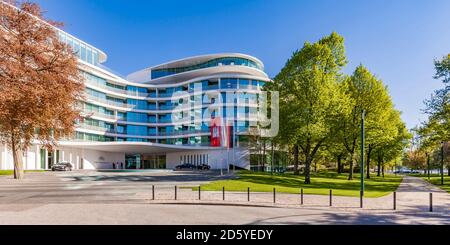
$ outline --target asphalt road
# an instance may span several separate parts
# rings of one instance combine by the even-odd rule
[[[373,224],[377,225],[388,224],[450,224],[448,193],[436,192],[445,199],[440,199],[440,211],[432,213],[426,211],[426,193],[432,188],[417,178],[407,178],[399,189],[399,205],[405,208],[394,211],[389,208],[369,208],[362,210],[355,207],[346,208],[330,207],[326,205],[285,206],[243,206],[239,203],[228,203],[231,205],[223,205],[216,203],[183,203],[163,204],[150,201],[152,184],[159,189],[172,193],[174,185],[180,186],[179,195],[192,193],[191,189],[181,189],[181,187],[197,186],[208,181],[233,177],[229,176],[221,177],[215,172],[196,173],[151,172],[125,173],[86,171],[67,173],[38,173],[28,174],[26,179],[22,181],[13,180],[9,177],[0,177],[0,224],[44,224],[57,225],[80,224],[138,224],[163,225],[230,224]],[[390,207],[390,197],[372,200],[374,204],[383,203]],[[325,197],[320,197],[321,204]],[[418,200],[421,195],[423,200]]]

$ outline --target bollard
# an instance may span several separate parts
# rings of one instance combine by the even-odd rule
[[[176,201],[177,199],[177,186],[175,186],[174,191],[174,195]]]
[[[201,186],[199,186],[198,193],[198,199],[201,200]]]
[[[225,201],[225,187],[223,187],[223,201]]]
[[[429,211],[432,212],[433,212],[433,193],[431,193],[429,194],[430,204]]]
[[[156,186],[152,185],[152,200],[155,200],[155,187]]]
[[[393,210],[396,210],[396,192],[394,192],[393,195]]]
[[[305,204],[304,203],[304,192],[302,188],[301,190],[301,205]]]
[[[332,190],[330,190],[330,197],[329,201],[330,203],[330,207],[332,207],[333,206],[332,201]]]
[[[364,192],[360,191],[360,208],[363,208],[363,193]]]
[[[250,202],[250,187],[248,187],[248,202]]]
[[[273,202],[275,205],[276,201],[276,188],[274,188],[273,191]]]

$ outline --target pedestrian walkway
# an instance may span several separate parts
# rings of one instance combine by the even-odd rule
[[[330,208],[330,197],[326,195],[308,195],[306,188],[302,206],[300,195],[276,193],[274,201],[274,193],[250,193],[250,202],[247,192],[225,192],[225,202],[223,192],[197,191],[195,187],[213,181],[212,177],[191,174],[180,176],[176,173],[130,173],[103,173],[82,171],[70,173],[43,173],[29,174],[25,180],[19,181],[12,180],[11,177],[0,178],[0,224],[445,224],[450,225],[450,195],[420,178],[406,176],[397,191],[397,209],[393,210],[393,194],[379,198],[364,198],[364,209],[359,208],[359,197],[350,197],[332,196]],[[433,192],[433,212],[429,212],[429,192]],[[153,200],[152,185],[155,186],[155,199]]]
[[[297,194],[290,194],[276,193],[275,199],[273,193],[259,193],[251,192],[250,197],[248,192],[219,192],[203,191],[200,196],[190,188],[178,188],[176,195],[177,200],[175,200],[175,191],[173,187],[168,186],[164,187],[156,187],[155,194],[155,199],[151,196],[149,201],[154,204],[161,203],[209,204],[246,205],[253,205],[279,207],[307,207],[328,208],[352,211],[390,212],[394,212],[394,193],[380,198],[364,198],[363,205],[363,209],[360,208],[360,197],[354,197],[332,196],[330,201],[330,196],[320,195],[311,195],[305,194],[303,198],[303,206],[301,203],[301,196]],[[410,212],[408,213],[423,212],[425,213],[430,211],[430,193],[433,193],[433,212],[450,215],[450,195],[446,192],[420,178],[405,176],[396,193],[396,208],[395,212]]]

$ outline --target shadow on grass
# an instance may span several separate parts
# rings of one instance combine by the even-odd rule
[[[349,175],[345,174],[339,175],[333,172],[316,174],[312,176],[311,181],[312,183],[308,185],[304,183],[304,177],[291,174],[281,174],[255,173],[246,171],[239,174],[239,178],[235,180],[212,183],[209,185],[205,185],[205,190],[213,190],[215,185],[222,184],[226,186],[228,183],[232,190],[237,191],[239,186],[241,186],[241,191],[246,191],[248,186],[244,185],[259,185],[251,191],[269,191],[273,188],[280,188],[279,192],[294,193],[299,193],[301,188],[309,190],[313,190],[313,194],[327,194],[329,189],[336,190],[336,195],[351,196],[358,196],[360,187],[359,175],[355,175],[353,180],[347,180]],[[387,176],[384,178],[375,176],[370,179],[366,179],[365,183],[366,191],[369,192],[385,193],[387,194],[396,190],[401,182],[403,177],[397,176]],[[288,188],[289,190],[283,189]]]

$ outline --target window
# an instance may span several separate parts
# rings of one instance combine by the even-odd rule
[[[144,123],[148,122],[148,118],[147,114],[142,113],[128,112],[127,113],[127,121],[134,122],[139,122]]]
[[[81,60],[86,61],[86,55],[87,57],[86,50],[86,46],[83,44],[81,44],[81,57],[80,55]]]
[[[126,134],[126,126],[122,125],[118,125],[117,128],[117,133],[120,134]]]
[[[87,59],[86,61],[91,64],[93,64],[93,60],[92,49],[88,47],[87,50]]]
[[[127,91],[137,94],[147,94],[148,92],[149,91],[145,88],[138,87],[134,86],[127,86]]]
[[[86,90],[87,94],[101,99],[106,99],[106,94],[89,88],[86,88]]]
[[[239,79],[239,87],[245,89],[247,89],[249,87],[250,83],[250,81],[246,79]]]
[[[147,110],[148,106],[147,108],[147,101],[138,100],[134,99],[128,99],[127,102],[128,105],[133,105],[133,109]]]
[[[157,131],[155,127],[151,127],[149,128],[148,129],[148,135],[152,136],[157,135]]]
[[[156,115],[149,115],[148,118],[148,122],[151,123],[156,123]]]
[[[80,47],[80,42],[76,40],[74,42],[74,50],[72,50],[76,53],[79,58],[81,58]]]
[[[238,80],[236,79],[230,79],[224,78],[226,79],[221,79],[221,89],[237,89]]]
[[[98,65],[99,63],[99,56],[98,51],[93,51],[93,63],[94,65]]]
[[[130,135],[147,136],[148,134],[148,130],[146,126],[142,126],[128,125],[127,128],[127,134]]]
[[[213,59],[203,63],[190,66],[183,67],[169,68],[152,70],[152,74],[151,75],[152,79],[155,79],[184,72],[218,66],[225,65],[237,65],[246,66],[263,70],[263,66],[255,62],[248,59],[235,57],[223,57],[221,58]]]

